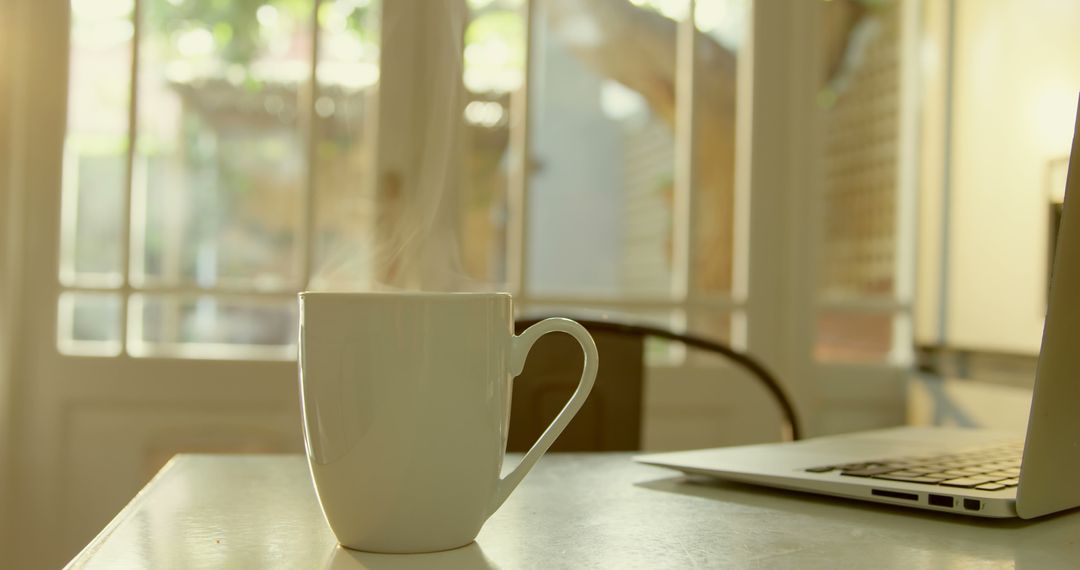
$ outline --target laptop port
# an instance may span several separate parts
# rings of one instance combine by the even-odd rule
[[[902,499],[914,501],[918,501],[918,495],[913,493],[908,493],[895,491],[876,489],[872,489],[871,494],[875,496],[879,496],[897,499]]]
[[[979,511],[981,508],[981,503],[978,499],[964,498],[963,503],[964,509],[970,511]]]
[[[928,503],[933,506],[948,508],[954,508],[954,499],[953,497],[934,494],[928,494]]]

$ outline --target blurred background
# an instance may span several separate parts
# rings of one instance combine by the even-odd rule
[[[510,290],[521,315],[552,313],[655,325],[724,342],[761,358],[791,391],[811,436],[911,422],[1023,425],[1040,341],[1052,252],[1080,83],[1080,2],[1057,0],[846,0],[754,2],[750,0],[93,0],[42,3],[9,0],[0,5],[0,513],[10,526],[0,550],[31,568],[47,550],[49,566],[69,560],[173,454],[180,452],[301,451],[295,380],[296,291],[405,287]],[[775,440],[775,412],[761,388],[724,364],[661,341],[648,344],[642,442],[650,450]],[[434,187],[439,197],[432,232],[406,248],[389,247],[409,209],[429,205]],[[450,279],[413,281],[402,276],[400,257],[452,259],[439,267]]]

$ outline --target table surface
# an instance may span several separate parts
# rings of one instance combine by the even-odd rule
[[[863,567],[893,568],[1076,567],[1080,562],[1080,512],[1064,513],[1032,521],[978,519],[780,491],[683,476],[667,470],[632,463],[629,453],[593,453],[547,455],[488,523],[474,543],[458,550],[422,555],[381,555],[356,552],[338,547],[320,512],[304,457],[287,455],[182,455],[175,458],[71,563],[75,568],[482,568],[787,567],[810,568]]]

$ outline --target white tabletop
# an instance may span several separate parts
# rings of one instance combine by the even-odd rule
[[[632,463],[628,454],[552,454],[545,457],[483,529],[475,543],[457,550],[426,555],[373,555],[338,548],[320,512],[303,456],[177,456],[71,563],[76,568],[582,568],[717,568],[738,567],[859,568],[1078,567],[1080,560],[1080,511],[1030,521],[986,520],[826,498],[706,480],[688,479],[669,471]]]

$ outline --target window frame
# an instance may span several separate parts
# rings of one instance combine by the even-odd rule
[[[733,323],[745,321],[746,295],[705,294],[693,289],[696,252],[695,196],[696,144],[694,117],[697,100],[693,86],[697,55],[694,44],[696,0],[687,0],[687,15],[679,22],[677,41],[677,126],[675,134],[675,185],[673,278],[669,296],[605,297],[536,294],[528,289],[528,224],[527,199],[529,185],[528,160],[531,130],[529,99],[530,80],[534,74],[533,31],[538,22],[536,0],[524,1],[526,55],[523,86],[511,97],[510,164],[508,196],[509,218],[507,287],[521,308],[555,306],[576,310],[665,311],[672,315],[677,326],[684,326],[688,315],[702,309],[730,314]],[[141,39],[144,34],[143,1],[133,3],[126,162],[121,218],[121,272],[119,284],[62,282],[59,292],[120,295],[119,343],[105,347],[101,343],[67,344],[64,354],[78,356],[199,359],[199,353],[169,348],[149,353],[133,350],[132,332],[140,329],[132,310],[139,295],[163,295],[181,298],[204,296],[288,300],[298,291],[288,287],[261,289],[216,286],[133,284],[131,260],[136,176],[139,172],[137,145],[140,96],[137,82],[140,66]],[[315,172],[313,167],[317,141],[314,131],[314,101],[318,95],[318,68],[322,34],[319,30],[318,15],[323,0],[315,0],[310,24],[317,32],[312,35],[309,77],[303,90],[300,126],[305,154],[298,245],[300,291],[311,283],[315,224]],[[408,2],[387,2],[383,7],[383,18],[395,21],[402,40],[419,33],[439,17],[438,11],[420,9]],[[388,79],[397,83],[393,88],[399,91],[417,90],[417,77],[394,73],[410,50],[382,49],[380,96]],[[291,350],[264,350],[259,347],[226,345],[219,354],[229,360],[291,360]],[[69,228],[74,179],[68,171],[64,177],[65,209],[62,227]],[[63,232],[61,259],[70,258],[71,236]],[[382,179],[392,158],[379,157],[376,177]],[[460,21],[467,22],[468,14],[464,0],[450,4],[463,12]],[[385,125],[393,112],[380,107],[378,122]],[[745,348],[745,334],[732,334],[732,343]],[[737,191],[736,202],[745,201],[746,188]],[[400,24],[402,19],[412,24],[407,29]],[[745,277],[745,271],[736,270],[736,275]],[[410,133],[415,141],[421,133]],[[58,330],[58,344],[64,330]]]
[[[668,295],[611,297],[542,294],[530,291],[528,271],[529,239],[527,206],[530,183],[529,163],[531,131],[530,84],[535,75],[534,33],[539,0],[525,0],[526,42],[524,84],[511,98],[508,189],[507,286],[522,311],[538,307],[557,307],[578,311],[668,312],[675,328],[685,328],[690,316],[705,310],[730,317],[730,343],[739,349],[762,353],[772,352],[752,331],[774,329],[764,322],[784,318],[781,309],[765,311],[759,298],[776,298],[780,291],[773,285],[761,286],[762,279],[791,279],[793,287],[801,291],[796,302],[823,311],[893,315],[893,348],[887,363],[902,364],[911,360],[910,336],[913,259],[912,235],[914,202],[904,197],[898,207],[898,224],[897,286],[891,297],[875,299],[823,298],[805,294],[813,290],[821,222],[815,213],[806,221],[789,220],[801,228],[786,237],[775,232],[777,215],[793,216],[821,210],[809,196],[820,196],[819,176],[807,151],[820,128],[807,95],[817,89],[810,72],[820,53],[802,48],[815,42],[818,31],[794,24],[801,17],[814,21],[818,8],[798,8],[800,15],[776,14],[760,3],[751,4],[751,26],[760,33],[748,33],[746,46],[738,53],[738,99],[733,268],[731,294],[705,293],[693,288],[696,255],[695,176],[697,155],[694,116],[699,104],[694,84],[696,71],[695,20],[697,0],[687,0],[687,11],[678,26],[675,150],[675,183],[673,280]],[[122,254],[123,280],[119,287],[62,284],[60,292],[120,294],[120,349],[104,357],[188,359],[183,353],[131,354],[131,332],[137,326],[129,312],[137,294],[258,298],[283,301],[294,298],[296,290],[286,287],[264,290],[223,287],[131,285],[132,188],[135,172],[138,93],[136,82],[131,82]],[[299,283],[306,287],[312,276],[316,139],[314,129],[321,33],[314,32],[301,123],[305,154],[299,233]],[[765,104],[803,122],[801,127],[777,126],[784,134],[783,146],[768,147],[773,155],[782,147],[791,171],[804,173],[802,180],[781,177],[753,159],[753,148],[761,149],[771,119],[754,112],[763,105],[751,95],[786,88],[790,97]],[[440,17],[437,11],[425,10],[411,2],[387,2],[381,17],[410,22],[403,39],[422,32]],[[398,90],[417,89],[416,76],[393,75],[404,56],[397,50],[383,49],[381,66],[380,95],[385,81],[394,81]],[[293,349],[253,351],[251,346],[227,345],[218,358],[243,361],[291,360]],[[138,77],[141,0],[134,2],[131,75]],[[780,41],[769,33],[771,43],[760,40],[761,32],[771,26],[787,27],[794,36]],[[795,254],[792,266],[764,268],[773,263],[762,259]],[[803,339],[817,337],[810,319],[798,318]],[[767,59],[778,67],[767,74],[753,71],[754,61]],[[384,179],[388,159],[381,156],[376,160],[376,185]],[[902,122],[906,137],[914,137],[911,104]],[[463,0],[450,3],[467,23],[468,9]],[[318,12],[324,1],[315,0],[310,25],[318,29]],[[769,185],[783,189],[785,205],[770,195]],[[913,182],[908,176],[901,181],[901,194],[906,196]],[[377,122],[385,125],[394,118],[381,108]],[[919,2],[905,1],[909,21]],[[786,51],[790,61],[779,61],[772,55]],[[786,240],[797,240],[799,245],[777,245]],[[406,134],[407,139],[418,140],[419,133]],[[910,166],[910,151],[901,157]],[[751,180],[755,186],[753,202],[750,198]],[[903,73],[912,74],[910,62]],[[377,130],[385,138],[387,129]]]

